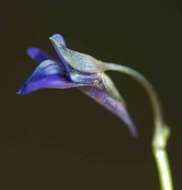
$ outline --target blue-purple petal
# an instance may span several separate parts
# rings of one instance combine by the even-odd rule
[[[24,84],[22,88],[20,88],[17,92],[17,94],[22,95],[26,95],[31,93],[35,91],[37,91],[41,89],[66,89],[79,87],[83,86],[82,84],[78,84],[69,82],[64,79],[58,75],[52,75],[41,79],[29,82]]]
[[[39,63],[44,61],[48,59],[52,59],[53,61],[53,58],[49,55],[43,51],[38,48],[32,47],[33,48],[28,48],[27,51],[28,56],[35,61]]]
[[[87,95],[92,98],[97,102],[110,111],[122,120],[128,127],[130,132],[131,132],[132,136],[136,137],[137,135],[136,127],[135,126],[126,108],[121,102],[117,100],[112,98],[105,90],[97,89],[99,88],[89,87],[81,87],[80,90]]]
[[[62,65],[60,65],[56,62],[52,60],[46,60],[44,61],[37,66],[37,67],[31,76],[28,80],[29,81],[35,80],[46,77],[52,75],[58,75],[63,76],[64,74],[64,72],[61,66]]]
[[[17,93],[21,95],[25,95],[43,88],[54,88],[61,89],[72,88],[76,87],[83,86],[82,84],[78,84],[67,81],[64,77],[64,72],[60,65],[54,61],[52,60],[45,60],[47,61],[43,61],[36,69],[33,73],[28,79],[25,83],[22,88],[19,89]]]

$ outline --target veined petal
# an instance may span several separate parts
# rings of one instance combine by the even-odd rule
[[[59,44],[64,47],[66,48],[66,44],[64,39],[60,34],[56,34],[51,37],[50,38],[51,41],[55,50],[59,57],[61,61],[61,64],[62,62],[64,68],[67,73],[67,75],[70,79],[70,69],[67,63],[66,62],[66,61],[62,55],[60,51],[58,46],[56,45]]]
[[[138,136],[137,135],[136,127],[135,126],[129,115],[129,114],[125,106],[119,101],[113,98],[104,90],[93,87],[81,87],[80,90],[87,95],[92,98],[97,102],[103,106],[108,110],[110,111],[117,116],[128,126],[129,130],[134,137]]]
[[[52,60],[46,60],[41,63],[40,63],[31,76],[28,80],[29,81],[31,81],[46,77],[50,75],[55,75],[57,74],[61,76],[65,73],[64,72],[61,66],[56,62]]]
[[[122,104],[126,106],[125,100],[124,99],[119,92],[116,87],[112,80],[107,74],[103,73],[101,73],[85,74],[78,72],[77,73],[74,69],[73,72],[70,72],[70,77],[72,82],[86,84],[97,87],[101,89],[105,89],[109,94],[111,96],[115,99],[116,99],[121,102],[122,102]]]
[[[64,62],[66,66],[67,64],[72,68],[80,72],[89,73],[95,73],[100,72],[104,70],[104,66],[103,62],[100,61],[89,55],[82,53],[76,52],[78,51],[71,50],[67,48],[54,36],[53,35],[50,39],[58,55],[62,61],[63,62]]]
[[[26,95],[38,90],[43,89],[66,89],[79,87],[83,86],[82,84],[78,84],[69,82],[62,78],[58,75],[51,75],[53,76],[49,76],[45,78],[44,78],[34,81],[29,82],[24,84],[23,87],[18,90],[17,94],[22,95]]]
[[[28,79],[25,83],[22,88],[19,89],[17,93],[21,95],[25,95],[43,88],[49,88],[64,89],[78,87],[83,86],[82,84],[78,84],[70,82],[65,79],[64,80],[63,74],[64,74],[62,69],[59,64],[58,64],[52,60],[47,60],[42,62]]]

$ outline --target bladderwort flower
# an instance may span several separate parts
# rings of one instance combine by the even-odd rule
[[[53,58],[49,55],[41,50],[37,48],[29,48],[27,52],[29,56],[39,64],[33,73],[28,79],[25,83],[17,92],[17,94],[22,95],[26,95],[33,92],[38,90],[47,88],[64,89],[77,88],[85,94],[92,98],[97,102],[103,106],[108,110],[120,118],[128,127],[132,135],[136,136],[137,134],[135,126],[127,110],[126,104],[123,98],[120,94],[110,77],[104,71],[109,70],[111,65],[98,60],[93,57],[89,55],[77,52],[67,48],[66,44],[62,36],[58,34],[54,34],[50,39],[58,55],[58,59]]]
[[[86,54],[75,51],[68,48],[62,36],[58,34],[54,34],[50,39],[58,55],[58,59],[53,58],[48,54],[37,48],[32,48],[28,49],[28,55],[39,64],[31,76],[27,80],[23,86],[16,93],[20,95],[25,95],[38,90],[48,88],[65,89],[74,88],[78,89],[96,101],[118,117],[128,126],[129,130],[133,136],[137,136],[136,128],[127,110],[126,103],[114,84],[112,80],[105,72],[110,70],[113,71],[118,71],[131,77],[142,85],[148,94],[152,104],[154,120],[154,125],[155,127],[152,145],[153,152],[157,166],[161,186],[161,190],[173,190],[173,185],[170,168],[168,157],[166,150],[167,142],[171,131],[164,121],[159,99],[157,94],[150,82],[138,72],[128,67],[112,63],[106,63]]]

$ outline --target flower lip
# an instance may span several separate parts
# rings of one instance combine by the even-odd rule
[[[41,87],[45,86],[46,82],[48,82],[48,79],[47,81],[45,80],[51,77],[51,81],[52,80],[54,76],[55,79],[55,75],[57,78],[58,76],[60,81],[64,72],[59,64],[58,63],[52,60],[44,60],[46,61],[42,61],[32,74],[26,81],[22,87],[17,91],[17,94],[22,95],[28,94],[29,92],[34,91],[36,90],[34,89],[40,89]],[[39,88],[38,84],[40,84],[40,88]]]

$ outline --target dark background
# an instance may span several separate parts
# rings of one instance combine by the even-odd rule
[[[26,56],[26,49],[31,46],[36,46],[56,55],[48,39],[53,33],[61,33],[65,38],[69,47],[76,50],[90,54],[100,59],[127,65],[143,73],[154,85],[160,96],[164,110],[166,122],[171,126],[172,134],[168,148],[174,176],[175,188],[180,190],[182,186],[181,177],[182,164],[181,141],[182,128],[181,123],[181,89],[182,39],[182,3],[172,0],[132,0],[116,2],[112,1],[100,1],[96,2],[63,0],[37,1],[9,1],[1,2],[0,21],[1,47],[1,102],[0,145],[0,190],[20,189],[63,189],[67,190],[76,189],[82,190],[89,189],[117,190],[122,189],[159,190],[159,184],[155,165],[150,146],[153,129],[152,113],[150,103],[143,89],[135,82],[125,76],[117,73],[110,73],[128,103],[129,109],[138,127],[140,136],[136,141],[130,137],[126,126],[115,117],[90,99],[76,90],[44,90],[21,98],[15,94],[16,90],[32,72],[37,65]]]

